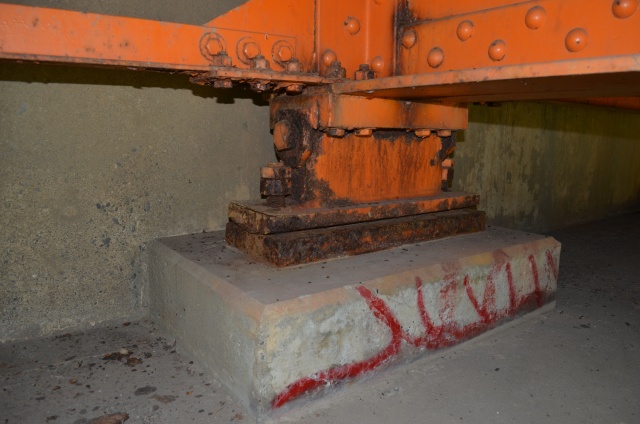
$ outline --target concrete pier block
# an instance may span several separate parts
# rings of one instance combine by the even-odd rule
[[[390,250],[278,270],[255,261],[225,244],[223,232],[189,235],[158,240],[151,245],[149,259],[152,312],[180,345],[215,374],[248,409],[259,416],[297,399],[321,394],[325,389],[399,362],[413,359],[473,337],[509,319],[540,307],[555,298],[561,244],[552,238],[499,228],[489,228],[483,232],[401,247]]]

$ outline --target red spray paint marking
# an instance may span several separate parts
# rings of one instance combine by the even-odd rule
[[[387,304],[365,287],[360,286],[356,289],[364,299],[375,317],[388,327],[392,337],[390,343],[375,356],[366,360],[336,367],[319,372],[310,377],[302,378],[291,384],[273,400],[272,407],[277,408],[309,391],[349,378],[355,377],[379,367],[399,353],[401,349],[403,341],[418,348],[425,348],[431,350],[449,346],[476,335],[485,331],[498,321],[511,315],[534,299],[538,308],[542,305],[544,294],[540,288],[539,276],[535,259],[532,254],[528,257],[532,267],[535,291],[517,300],[510,263],[502,257],[496,257],[496,264],[487,277],[487,285],[493,285],[492,291],[485,288],[482,305],[480,305],[469,283],[469,275],[465,276],[463,283],[469,300],[480,317],[480,321],[461,326],[454,321],[455,311],[454,311],[457,288],[455,275],[450,274],[444,277],[447,283],[441,290],[439,296],[441,306],[439,311],[440,325],[435,325],[427,312],[424,300],[421,279],[416,276],[417,306],[425,333],[422,337],[411,337],[402,327],[399,321]],[[505,311],[497,311],[495,301],[495,290],[494,275],[501,270],[504,265],[507,276],[509,295],[509,308]],[[547,255],[548,266],[556,277],[557,270],[551,254],[548,250]]]
[[[558,276],[558,270],[554,260],[552,252],[548,250],[546,253],[547,263],[548,267],[551,271],[555,279],[557,280]]]
[[[319,387],[328,385],[347,378],[354,377],[368,371],[370,371],[380,366],[388,359],[396,355],[399,351],[405,335],[399,322],[386,303],[381,299],[373,295],[371,291],[365,287],[361,286],[356,289],[364,299],[376,318],[383,322],[390,330],[392,335],[392,339],[388,346],[378,354],[372,358],[358,362],[341,366],[320,372],[311,377],[303,378],[288,386],[286,390],[281,393],[273,400],[272,407],[277,408],[306,392],[310,391]]]
[[[538,307],[542,306],[543,302],[542,296],[543,294],[540,288],[539,276],[538,271],[537,265],[535,259],[533,255],[530,255],[528,259],[529,259],[532,269],[534,284],[535,289],[534,292],[536,303]]]

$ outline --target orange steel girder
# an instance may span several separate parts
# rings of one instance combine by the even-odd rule
[[[274,90],[277,94],[270,103],[275,146],[282,163],[263,169],[262,191],[274,205],[286,205],[285,197],[302,207],[318,207],[436,196],[451,164],[447,157],[453,150],[456,130],[467,128],[466,102],[547,99],[564,99],[637,108],[638,98],[608,98],[640,95],[640,0],[595,0],[587,4],[582,0],[444,0],[252,0],[227,13],[199,26],[4,4],[0,4],[0,59],[107,66],[188,73],[194,83],[223,88],[246,82],[256,91]]]
[[[181,71],[193,75],[198,83],[229,87],[233,81],[253,82],[256,90],[291,88],[291,92],[299,92],[304,86],[335,83],[340,79],[368,81],[338,86],[333,92],[378,97],[465,101],[574,98],[639,95],[640,16],[637,0],[596,0],[586,5],[583,0],[540,0],[530,1],[496,0],[468,1],[342,0],[253,0],[201,26],[179,24],[49,9],[0,4],[0,59],[126,67],[140,69]],[[523,96],[510,96],[516,80],[528,81],[516,90]]]

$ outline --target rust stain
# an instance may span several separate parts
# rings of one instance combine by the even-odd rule
[[[233,222],[228,223],[226,229],[226,242],[254,257],[259,258],[276,267],[282,267],[318,261],[330,258],[355,255],[382,250],[406,244],[480,231],[485,229],[485,212],[465,209],[370,222],[268,235],[251,234]]]

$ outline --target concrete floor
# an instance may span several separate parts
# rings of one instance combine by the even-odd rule
[[[313,402],[298,402],[268,418],[269,423],[461,423],[640,423],[640,213],[635,213],[552,233],[563,245],[556,310],[532,315],[463,344],[352,385],[348,383],[323,399]],[[220,423],[253,421],[213,378],[175,346],[173,340],[159,333],[151,321],[119,323],[82,334],[69,334],[0,346],[0,376],[2,388],[0,399],[0,423],[87,423],[106,414],[127,413],[130,417],[126,423]]]

